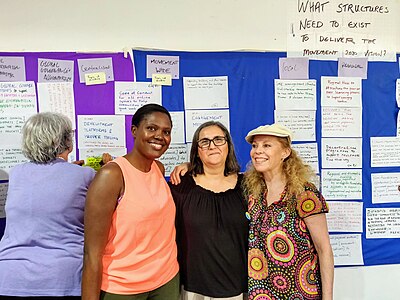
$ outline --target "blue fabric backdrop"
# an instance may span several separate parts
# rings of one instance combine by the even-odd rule
[[[229,84],[230,128],[239,160],[243,171],[248,162],[250,146],[243,140],[248,131],[262,124],[272,123],[274,119],[274,79],[279,78],[279,57],[286,57],[286,52],[183,52],[161,51],[134,51],[134,58],[137,81],[152,81],[146,78],[146,55],[175,55],[180,57],[180,79],[173,80],[173,86],[163,86],[163,105],[171,111],[184,111],[183,92],[183,77],[216,76],[228,76]],[[368,79],[362,81],[363,122],[362,126],[363,138],[363,200],[363,210],[372,207],[400,207],[400,203],[393,204],[371,205],[371,173],[380,172],[400,172],[400,167],[382,168],[370,168],[370,136],[394,136],[396,132],[396,121],[398,110],[395,97],[396,80],[399,76],[399,62],[368,62]],[[75,61],[75,71],[74,90],[76,109],[76,114],[114,114],[114,82],[109,82],[103,85],[87,86],[79,83],[77,59],[100,57],[113,57],[114,77],[116,81],[133,81],[133,72],[131,60],[123,57],[122,53],[112,54],[52,53],[0,53],[0,56],[25,56],[27,80],[37,81],[37,58],[67,59]],[[362,234],[364,265],[395,264],[400,263],[400,239],[365,239],[365,233]],[[311,60],[309,68],[310,79],[317,79],[317,96],[316,133],[320,156],[321,129],[320,92],[321,85],[320,76],[337,76],[337,61],[319,61]],[[130,116],[126,116],[126,133],[128,150],[132,149],[132,140],[130,132]],[[4,229],[5,219],[0,219],[0,237]],[[362,224],[365,231],[365,216]]]

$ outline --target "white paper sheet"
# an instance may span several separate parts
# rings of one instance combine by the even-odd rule
[[[12,146],[4,147],[3,145],[1,149],[0,147],[0,180],[8,180],[9,174],[10,169],[17,165],[28,161],[23,155],[21,150],[20,147]]]
[[[186,142],[192,142],[193,135],[197,128],[202,124],[208,121],[216,121],[221,122],[230,132],[229,110],[225,109],[221,110],[185,110],[186,130]]]
[[[322,169],[321,174],[322,187],[321,189],[322,193],[327,200],[335,200],[354,199],[352,200],[362,199],[362,169]]]
[[[372,197],[372,203],[376,204],[387,203],[400,203],[400,173],[371,173]]]
[[[133,115],[140,107],[146,104],[153,103],[161,105],[162,103],[162,93],[161,86],[157,85],[147,82],[123,82],[115,81],[115,114],[129,115]]]
[[[346,202],[338,201],[328,201],[329,208],[329,212],[326,216],[328,225],[329,232],[363,232],[363,202],[345,201]]]
[[[362,252],[362,243],[361,234],[335,234],[330,236],[330,240],[334,256],[334,266],[357,265],[364,265],[363,257]]]
[[[125,129],[125,117],[121,115],[78,115],[78,148],[110,148],[117,147],[126,148]]]
[[[228,76],[217,76],[215,77],[183,77],[184,93],[184,101],[185,109],[208,109],[227,108],[229,107],[228,88]]]
[[[275,122],[283,125],[291,130],[293,134],[293,141],[316,141],[316,132],[315,123],[316,113],[315,111],[285,110],[275,110]]]
[[[176,166],[180,164],[188,161],[187,158],[188,154],[187,151],[187,145],[185,144],[171,144],[167,151],[162,155],[159,159],[163,164],[165,168],[165,176],[169,177],[171,173]]]
[[[304,163],[310,165],[311,167],[315,172],[315,173],[319,173],[319,165],[318,150],[317,143],[302,143],[298,144],[292,144],[292,147],[298,154],[302,159]]]
[[[176,112],[170,112],[171,117],[173,126],[172,128],[171,137],[171,144],[174,144],[185,143],[184,121],[184,113],[183,111],[180,111]]]
[[[4,183],[0,183],[0,218],[4,218],[5,216],[5,204],[7,196],[8,186],[8,182]]]
[[[400,238],[400,208],[366,208],[366,239],[377,238]]]
[[[321,138],[322,168],[362,168],[362,138]]]
[[[349,77],[331,77],[321,76],[321,106],[340,107],[362,107],[362,91],[361,78]]]
[[[321,107],[321,117],[322,137],[362,137],[362,108],[346,107],[326,107]]]
[[[278,110],[316,110],[316,80],[286,80],[274,79],[275,95],[275,108]]]
[[[371,167],[396,167],[400,166],[400,137],[370,137],[371,153]]]
[[[31,115],[37,113],[36,94],[36,90],[35,85],[33,81],[28,81],[26,82],[0,82],[0,115],[7,115],[20,114]]]
[[[74,91],[72,82],[56,82],[48,83],[43,82],[37,84],[38,92],[39,112],[51,112],[60,113],[68,117],[71,121],[73,130],[76,130],[75,112]]]

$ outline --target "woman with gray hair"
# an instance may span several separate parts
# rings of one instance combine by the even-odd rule
[[[23,153],[30,161],[17,166],[10,170],[8,195],[5,208],[6,212],[6,226],[4,235],[0,243],[0,299],[12,299],[16,297],[43,299],[61,299],[80,299],[81,291],[81,280],[83,249],[83,222],[85,198],[88,187],[95,174],[94,170],[88,167],[82,167],[67,162],[68,154],[72,151],[73,143],[73,133],[71,123],[67,117],[59,114],[46,112],[34,115],[28,119],[23,127],[22,148]]]

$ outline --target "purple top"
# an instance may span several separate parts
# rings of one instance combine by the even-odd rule
[[[79,296],[81,292],[81,280],[83,249],[83,222],[85,198],[88,187],[95,174],[93,169],[68,163],[59,158],[47,164],[38,164],[30,162],[16,166],[11,170],[9,178],[9,186],[5,209],[6,213],[6,226],[4,235],[0,243],[0,295],[11,296]]]

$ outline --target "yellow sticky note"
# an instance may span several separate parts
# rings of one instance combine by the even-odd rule
[[[88,85],[105,84],[106,82],[106,74],[103,72],[98,72],[96,73],[89,73],[85,74],[85,84]]]
[[[102,160],[102,157],[88,157],[86,160],[86,164],[85,162],[84,166],[88,166],[92,168],[97,171],[101,168],[101,166],[100,164]]]
[[[152,74],[152,84],[157,85],[164,85],[171,86],[172,84],[172,78],[171,74]]]

